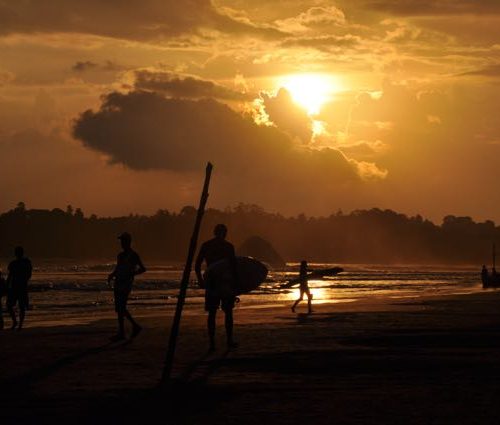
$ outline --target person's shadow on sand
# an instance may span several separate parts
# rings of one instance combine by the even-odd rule
[[[190,366],[180,375],[179,381],[186,383],[189,382],[196,382],[197,384],[206,383],[209,377],[215,373],[218,368],[222,365],[222,363],[228,356],[231,351],[230,349],[226,349],[218,356],[211,351],[210,350],[205,353],[197,360],[190,364]]]
[[[49,377],[63,368],[75,363],[80,360],[92,356],[97,355],[106,351],[116,350],[130,344],[133,340],[126,340],[119,343],[108,342],[108,343],[66,356],[58,359],[53,363],[30,370],[26,373],[16,378],[3,383],[3,385],[7,385],[9,388],[24,391],[30,386]]]
[[[298,324],[308,323],[312,321],[313,320],[312,315],[312,313],[298,313],[296,319]]]

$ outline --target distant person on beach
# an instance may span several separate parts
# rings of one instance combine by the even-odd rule
[[[483,283],[484,283],[488,282],[489,276],[487,267],[484,264],[482,267],[481,274],[481,278]]]
[[[1,331],[4,327],[3,312],[3,297],[7,295],[7,288],[5,279],[3,277],[1,271],[0,273],[0,329]]]
[[[308,285],[308,279],[307,274],[308,270],[307,268],[308,266],[307,261],[303,260],[300,264],[299,276],[300,284],[300,295],[298,299],[294,303],[291,309],[294,313],[297,306],[303,299],[305,293],[308,298],[308,313],[312,313],[312,307],[311,303],[313,297]]]
[[[24,256],[24,251],[23,247],[19,246],[15,248],[15,259],[8,265],[7,292],[7,308],[12,319],[12,325],[11,329],[18,327],[18,331],[22,329],[24,323],[26,311],[28,308],[29,303],[28,292],[28,283],[32,275],[32,265],[30,260]],[[15,308],[17,304],[19,308],[19,323],[17,320]]]
[[[120,240],[123,251],[118,254],[116,266],[114,270],[108,277],[108,284],[114,281],[113,289],[114,295],[115,310],[118,318],[118,333],[110,339],[113,341],[125,340],[125,332],[124,319],[127,318],[132,325],[132,331],[131,338],[136,337],[142,329],[140,325],[134,320],[127,308],[127,304],[135,276],[147,272],[138,254],[131,248],[132,238],[129,233],[124,232],[117,238]]]
[[[202,264],[205,260],[207,268],[219,261],[227,259],[232,262],[235,260],[235,250],[233,245],[226,240],[227,232],[227,227],[223,224],[217,224],[214,229],[214,238],[203,243],[199,251],[195,264],[195,270],[200,286],[205,289],[205,309],[208,313],[207,325],[209,338],[209,350],[214,352],[215,348],[216,316],[217,312],[220,307],[225,314],[225,326],[228,348],[236,348],[237,346],[233,338],[233,310],[236,300],[235,296],[222,298],[214,291],[218,282],[206,281],[201,271]]]

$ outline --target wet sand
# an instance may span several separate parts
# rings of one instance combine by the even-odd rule
[[[206,354],[205,314],[191,311],[183,319],[175,369],[176,382],[162,391],[158,388],[173,309],[173,305],[163,312],[134,309],[145,329],[137,339],[117,344],[107,343],[116,326],[111,313],[90,323],[63,326],[56,321],[42,327],[28,327],[21,332],[0,331],[0,424],[110,423],[219,424],[290,424],[294,423],[337,424],[498,424],[500,420],[500,291],[438,298],[406,299],[376,298],[359,302],[317,305],[313,315],[305,315],[306,305],[299,306],[299,314],[292,314],[288,306],[268,306],[264,308],[238,308],[236,312],[236,335],[241,347],[231,352],[224,349],[222,316],[219,320],[218,334],[220,347],[213,355]]]

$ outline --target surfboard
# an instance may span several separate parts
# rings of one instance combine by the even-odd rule
[[[331,277],[336,275],[344,271],[341,267],[332,267],[334,268],[323,269],[319,269],[311,271],[307,276],[307,279],[320,279],[324,277]],[[280,286],[280,288],[289,288],[294,286],[300,283],[300,279],[298,277],[288,281],[288,282]]]
[[[214,292],[222,297],[231,296],[235,296],[247,293],[259,287],[267,277],[268,271],[267,267],[259,261],[251,257],[242,257],[238,256],[236,259],[236,268],[237,280],[234,279],[233,271],[229,259],[224,259],[213,264],[206,270],[205,277],[207,281],[207,286],[212,285]]]

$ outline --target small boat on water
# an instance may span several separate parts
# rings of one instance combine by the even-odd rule
[[[491,274],[487,269],[485,265],[483,265],[481,273],[481,277],[483,286],[483,288],[495,288],[500,287],[500,274],[497,273],[496,268],[496,249],[495,244],[493,244],[492,251],[492,261],[493,259]]]

